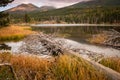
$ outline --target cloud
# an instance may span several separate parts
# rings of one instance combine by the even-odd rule
[[[26,3],[31,3],[35,4],[39,6],[44,5],[54,6],[57,7],[62,7],[70,5],[81,1],[86,1],[84,0],[15,0],[12,4],[16,5],[14,4]]]
[[[53,6],[58,8],[65,7],[65,6],[69,6],[69,5],[75,4],[77,2],[81,1],[81,0],[16,0],[7,6],[7,7],[13,7],[23,3],[26,3],[27,4],[27,3],[32,3],[38,6],[39,8],[41,6],[47,5],[47,6]],[[82,0],[83,1],[83,0]]]
[[[86,1],[84,0],[52,0],[50,1],[60,2],[71,3],[79,2],[82,1]]]

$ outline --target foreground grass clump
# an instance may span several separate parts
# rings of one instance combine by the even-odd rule
[[[120,58],[114,57],[110,58],[107,58],[103,59],[100,63],[107,67],[108,67],[120,73]]]
[[[73,57],[67,56],[61,56],[57,61],[57,62],[52,69],[54,75],[54,79],[57,80],[106,80],[106,78],[102,73],[98,71],[92,66],[87,62],[84,60],[80,58]]]
[[[37,57],[33,56],[19,55],[14,55],[6,53],[4,54],[0,54],[0,63],[7,62],[11,63],[12,64],[16,74],[19,80],[106,80],[106,78],[103,74],[98,71],[92,66],[88,63],[82,59],[74,57],[68,56],[65,55],[61,56],[55,60],[53,59],[49,61],[45,59],[41,59]]]
[[[32,28],[27,27],[13,26],[8,26],[10,27],[6,27],[0,28],[0,41],[17,41],[23,38],[28,35],[33,33],[33,31],[29,30]]]

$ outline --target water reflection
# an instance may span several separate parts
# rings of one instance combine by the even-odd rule
[[[84,42],[82,43],[87,42],[86,40],[90,37],[95,34],[102,33],[102,31],[107,31],[111,29],[112,29],[116,30],[120,32],[120,27],[118,26],[119,27],[115,26],[70,26],[64,27],[66,26],[62,26],[56,27],[58,26],[54,27],[49,27],[51,26],[47,27],[42,27],[36,26],[38,27],[32,27],[33,30],[37,31],[41,31],[48,34],[49,33],[53,34],[62,35],[61,37],[64,36],[66,36],[66,38],[79,42]]]

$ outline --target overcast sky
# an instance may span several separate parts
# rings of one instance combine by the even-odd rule
[[[46,6],[44,5],[49,6],[53,6],[57,8],[59,8],[71,5],[77,3],[78,2],[85,1],[87,0],[13,0],[15,1],[9,4],[5,7],[0,7],[0,11],[2,11],[16,6],[20,4],[25,3],[25,4],[30,3],[34,4],[39,7],[42,6]]]

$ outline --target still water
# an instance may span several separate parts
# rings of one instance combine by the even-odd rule
[[[60,25],[56,26],[58,25],[52,26],[46,26],[42,25],[44,26],[38,25],[36,26],[32,26],[32,29],[39,32],[40,31],[41,31],[47,34],[54,34],[59,36],[60,37],[64,37],[68,39],[76,41],[82,43],[80,42],[84,43],[88,43],[87,40],[89,38],[93,35],[100,33],[102,33],[104,31],[108,31],[112,29],[116,30],[120,32],[120,26],[94,26],[96,25],[92,26],[77,26],[79,25],[75,26],[63,26],[65,25],[58,26]]]

